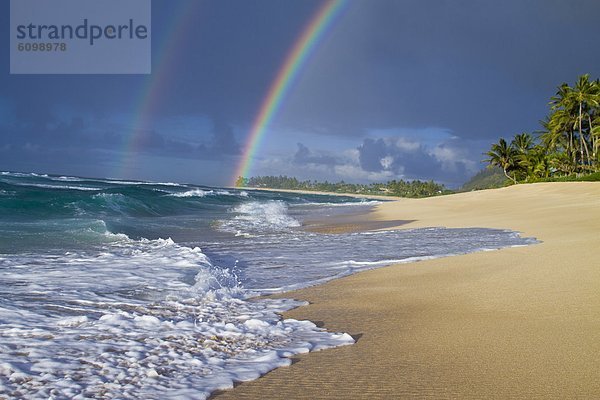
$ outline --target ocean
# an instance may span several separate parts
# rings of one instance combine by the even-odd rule
[[[280,313],[305,303],[290,299],[275,299],[263,296],[318,284],[362,270],[394,264],[478,251],[533,244],[535,240],[507,230],[435,228],[338,234],[311,233],[302,228],[305,221],[370,210],[379,201],[349,197],[218,188],[167,182],[161,183],[0,172],[0,398],[55,399],[111,398],[132,399],[204,399],[213,391],[232,387],[234,382],[252,380],[277,367],[290,365],[292,355],[354,343],[354,339],[346,332],[328,332],[310,322],[282,318]]]

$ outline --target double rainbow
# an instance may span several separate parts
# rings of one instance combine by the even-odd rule
[[[290,90],[293,83],[317,46],[324,38],[342,11],[347,0],[327,0],[317,11],[304,29],[285,59],[269,89],[254,120],[239,163],[232,180],[232,186],[236,185],[238,177],[249,177],[257,150],[270,124],[280,108],[286,95]]]

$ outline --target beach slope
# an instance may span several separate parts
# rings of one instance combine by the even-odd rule
[[[288,293],[283,296],[307,300],[312,304],[291,311],[284,317],[321,321],[328,330],[349,332],[358,338],[356,345],[301,355],[291,367],[277,369],[261,378],[215,396],[219,399],[243,399],[442,398],[597,398],[600,394],[600,190],[599,183],[542,183],[423,199],[405,199],[380,205],[371,217],[378,220],[410,220],[401,229],[438,226],[507,228],[542,240],[540,244],[399,265],[360,273],[319,286]]]

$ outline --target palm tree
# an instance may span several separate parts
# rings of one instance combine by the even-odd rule
[[[515,136],[511,144],[519,154],[526,154],[532,149],[533,145],[533,137],[528,133],[522,133]]]
[[[589,169],[591,165],[595,163],[596,138],[593,134],[593,119],[600,106],[600,91],[598,81],[589,81],[589,73],[579,77],[573,89],[564,82],[559,88],[556,94],[551,100],[551,109],[554,111],[550,118],[550,123],[554,136],[561,132],[569,135],[569,144],[566,152],[572,153],[575,163],[577,163],[577,151],[579,155],[579,161],[582,169]],[[579,141],[579,149],[575,151],[575,141]],[[589,154],[592,147],[592,155]]]
[[[515,177],[509,175],[509,171],[513,169],[516,165],[516,152],[514,148],[506,142],[505,138],[501,138],[498,143],[494,143],[491,148],[492,149],[485,154],[489,157],[486,161],[491,165],[496,165],[500,167],[503,171],[505,176],[516,184],[517,182]]]
[[[580,76],[573,87],[565,83],[561,84],[550,101],[551,113],[541,123],[543,130],[538,132],[535,139],[528,133],[517,134],[509,144],[503,139],[493,145],[490,151],[486,153],[489,164],[501,167],[506,177],[515,183],[523,179],[527,181],[531,178],[544,178],[554,174],[565,175],[600,170],[600,80],[591,81],[588,74]]]
[[[598,97],[595,83],[589,81],[589,74],[580,76],[573,90],[571,91],[572,101],[577,104],[578,113],[577,116],[577,124],[581,148],[580,149],[581,157],[583,160],[583,151],[585,150],[588,162],[588,166],[591,161],[588,147],[586,137],[584,137],[583,124],[584,116],[586,119],[586,123],[592,110],[599,107]]]
[[[572,162],[571,158],[567,153],[561,152],[555,152],[548,155],[549,164],[553,171],[553,174],[557,172],[559,175],[570,175],[574,173],[575,167]]]
[[[522,133],[515,136],[511,142],[510,146],[515,150],[515,170],[513,174],[513,177],[527,181],[531,175],[529,170],[530,164],[530,153],[534,145],[533,138],[529,133]]]
[[[600,145],[600,79],[596,79],[592,84],[591,94],[592,92],[591,110],[587,115],[592,152],[592,160],[596,165],[596,170],[600,161],[598,158],[598,149]]]
[[[538,137],[539,137],[543,146],[548,150],[554,151],[560,145],[560,141],[562,137],[561,134],[557,134],[552,128],[551,116],[547,116],[544,120],[540,120],[539,122],[542,128],[538,133]]]
[[[551,98],[551,108],[552,112],[548,120],[547,129],[548,127],[548,135],[546,139],[551,150],[559,150],[558,147],[562,147],[572,161],[574,168],[577,164],[577,153],[575,147],[575,127],[577,123],[576,118],[576,106],[573,100],[572,92],[573,90],[568,84],[564,83],[558,87],[556,95]]]
[[[248,186],[248,179],[241,176],[238,176],[235,183],[235,187],[244,187]]]
[[[536,145],[529,150],[526,154],[522,155],[519,161],[519,165],[523,168],[527,178],[548,178],[550,174],[550,164],[548,155],[545,148],[539,145]]]
[[[600,163],[600,108],[596,112],[595,118],[590,122],[591,130],[590,130],[592,138],[593,157],[596,164],[596,169]]]

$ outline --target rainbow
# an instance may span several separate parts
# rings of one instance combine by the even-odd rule
[[[261,142],[270,124],[280,108],[284,99],[290,90],[303,67],[317,46],[323,39],[342,11],[348,0],[326,0],[306,26],[286,57],[284,62],[279,70],[268,91],[255,118],[242,153],[241,159],[233,177],[232,186],[236,185],[238,177],[249,177],[255,156]]]
[[[156,44],[153,48],[152,58],[153,62],[151,74],[144,77],[140,92],[134,105],[133,119],[130,126],[126,131],[122,144],[122,160],[116,165],[115,178],[131,178],[137,175],[135,169],[138,163],[137,155],[141,146],[144,134],[153,129],[153,116],[161,106],[161,102],[169,86],[169,78],[176,75],[171,69],[176,66],[175,60],[179,59],[179,54],[187,50],[177,43],[186,43],[183,39],[187,28],[193,23],[197,23],[194,17],[200,14],[194,11],[197,2],[190,1],[177,6],[172,15],[159,32],[159,27],[155,27],[156,35],[152,35]]]

